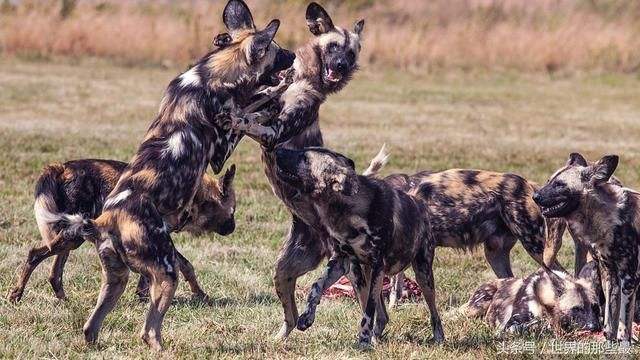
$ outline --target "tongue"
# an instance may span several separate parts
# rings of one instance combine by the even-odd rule
[[[327,74],[327,78],[332,81],[337,81],[341,79],[337,76],[335,76],[335,72],[330,69],[328,69]]]

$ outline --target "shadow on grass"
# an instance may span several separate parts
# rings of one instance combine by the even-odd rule
[[[235,306],[260,305],[271,305],[279,302],[274,295],[264,292],[255,294],[250,294],[246,299],[241,299],[226,297],[209,297],[205,298],[190,296],[176,296],[173,300],[172,304],[175,306],[196,308],[207,307],[214,307],[221,308]]]

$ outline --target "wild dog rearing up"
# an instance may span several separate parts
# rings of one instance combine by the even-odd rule
[[[314,36],[307,44],[297,50],[294,64],[295,74],[294,82],[281,97],[279,106],[281,111],[277,118],[267,125],[241,121],[231,124],[238,132],[250,136],[263,146],[262,160],[265,165],[265,171],[274,192],[284,203],[292,214],[292,222],[277,261],[274,279],[276,291],[284,310],[284,323],[277,336],[281,338],[287,337],[296,324],[298,316],[294,291],[297,278],[316,268],[323,259],[331,254],[330,239],[315,229],[319,227],[317,210],[298,196],[299,190],[280,180],[276,173],[275,158],[272,150],[275,146],[290,149],[299,149],[309,146],[323,146],[323,139],[319,124],[319,107],[329,95],[342,89],[348,82],[358,67],[358,61],[361,45],[361,36],[364,26],[364,20],[357,21],[352,32],[334,25],[327,12],[318,4],[310,3],[306,11],[306,18],[309,29]]]
[[[640,282],[639,256],[640,252],[640,193],[634,191],[609,181],[618,164],[618,157],[614,155],[605,156],[594,164],[589,164],[581,154],[572,153],[565,166],[559,169],[539,191],[534,195],[534,199],[546,217],[560,217],[566,220],[569,228],[583,240],[591,244],[591,253],[599,265],[605,297],[605,335],[608,340],[619,340],[627,343],[631,342],[632,322],[634,314],[636,291]]]
[[[428,217],[422,201],[375,178],[359,175],[355,171],[353,161],[339,154],[323,148],[308,148],[301,150],[279,148],[275,150],[276,174],[280,180],[299,190],[301,199],[307,202],[316,210],[320,227],[332,240],[333,254],[324,273],[312,287],[305,312],[298,318],[298,328],[303,330],[311,326],[315,317],[315,309],[320,300],[323,291],[352,268],[364,267],[364,277],[354,283],[360,294],[367,294],[359,335],[359,345],[369,345],[373,339],[381,336],[388,321],[385,305],[382,296],[382,283],[384,274],[393,275],[411,265],[416,275],[416,279],[422,290],[430,312],[435,342],[444,342],[444,333],[436,306],[432,265],[434,254],[435,242],[431,234]]]
[[[49,279],[51,285],[57,298],[66,299],[62,281],[63,271],[70,252],[83,244],[85,238],[73,234],[73,229],[69,229],[69,217],[86,217],[94,219],[100,215],[105,198],[113,189],[127,164],[119,161],[86,159],[66,162],[62,164],[56,163],[46,166],[36,184],[34,210],[42,240],[40,244],[30,249],[16,286],[11,291],[10,300],[15,302],[20,300],[31,273],[43,260],[55,255]],[[205,174],[193,200],[191,208],[186,210],[179,224],[170,230],[175,232],[183,230],[195,234],[206,232],[215,232],[226,236],[235,230],[234,212],[236,204],[233,183],[236,168],[233,164],[220,180]],[[191,288],[194,295],[206,301],[207,295],[199,286],[192,264],[176,250],[176,255],[180,270]],[[142,276],[138,285],[138,295],[144,296],[147,282]]]
[[[103,269],[103,282],[97,304],[84,326],[86,342],[95,342],[104,318],[112,310],[125,288],[130,269],[150,278],[150,305],[140,337],[153,349],[161,350],[161,324],[173,298],[177,283],[178,263],[169,230],[178,224],[184,211],[190,207],[208,163],[218,173],[236,145],[237,136],[224,129],[217,116],[222,113],[246,105],[247,101],[265,81],[292,64],[294,55],[276,44],[273,39],[279,26],[279,20],[272,20],[264,30],[256,30],[250,11],[243,1],[230,0],[224,9],[223,18],[233,42],[206,55],[188,70],[170,83],[161,104],[159,114],[150,126],[140,147],[105,201],[102,214],[84,227],[96,245]]]
[[[497,279],[481,285],[471,296],[468,302],[462,309],[467,316],[476,317],[483,317],[486,322],[500,331],[517,332],[524,331],[542,322],[548,322],[554,330],[559,331],[585,330],[594,331],[600,331],[598,296],[587,279],[576,279],[565,273],[543,267],[525,278],[515,278]]]

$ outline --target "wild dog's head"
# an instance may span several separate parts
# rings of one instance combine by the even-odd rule
[[[614,155],[605,156],[601,159],[593,164],[589,164],[583,156],[577,153],[571,153],[565,166],[560,169],[551,177],[547,183],[534,194],[533,199],[541,208],[543,215],[547,217],[563,217],[569,215],[578,208],[582,197],[603,184],[609,182],[618,164],[618,156]]]
[[[235,174],[235,165],[231,165],[230,167],[220,179],[216,179],[206,174],[203,177],[202,183],[195,196],[191,208],[187,211],[183,230],[191,233],[197,235],[207,232],[215,232],[223,236],[231,234],[235,229],[235,221],[234,217],[236,206],[236,199],[233,185],[233,181]]]
[[[594,290],[590,281],[585,279],[576,279],[565,273],[546,269],[543,274],[548,277],[548,282],[545,290],[545,283],[541,284],[540,294],[543,305],[551,309],[551,324],[557,331],[568,332],[578,330],[598,331],[601,327],[600,320],[600,308],[598,296]],[[547,288],[550,284],[551,289]]]
[[[308,194],[315,198],[321,197],[328,198],[335,196],[350,196],[358,192],[358,181],[354,163],[351,159],[332,151],[322,148],[308,148],[301,150],[292,150],[279,148],[275,151],[277,175],[281,180],[298,189],[301,193]]]
[[[262,85],[277,85],[279,81],[278,73],[290,67],[295,59],[295,54],[290,51],[279,46],[274,40],[277,31],[280,25],[280,21],[276,19],[272,20],[263,30],[257,30],[251,13],[247,5],[241,0],[230,0],[225,7],[223,13],[223,21],[229,32],[215,36],[214,43],[218,48],[209,55],[206,63],[212,73],[212,77],[224,86],[240,86],[256,88]]]
[[[306,15],[306,20],[310,31],[316,37],[313,47],[315,52],[319,54],[321,64],[321,72],[320,76],[323,87],[331,91],[338,91],[346,84],[358,67],[358,60],[361,47],[361,36],[364,26],[364,20],[357,21],[353,27],[353,31],[349,31],[334,25],[332,20],[324,8],[314,2],[307,6]]]

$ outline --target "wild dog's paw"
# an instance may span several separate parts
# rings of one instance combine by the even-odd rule
[[[372,341],[371,337],[364,337],[360,336],[358,340],[357,347],[361,350],[372,350],[374,345],[372,342]]]
[[[14,289],[10,291],[8,298],[10,302],[15,303],[19,302],[21,300],[23,293],[20,289]]]
[[[297,324],[297,328],[302,331],[304,331],[310,327],[311,327],[314,322],[315,318],[315,312],[307,311],[305,311],[298,319]]]

